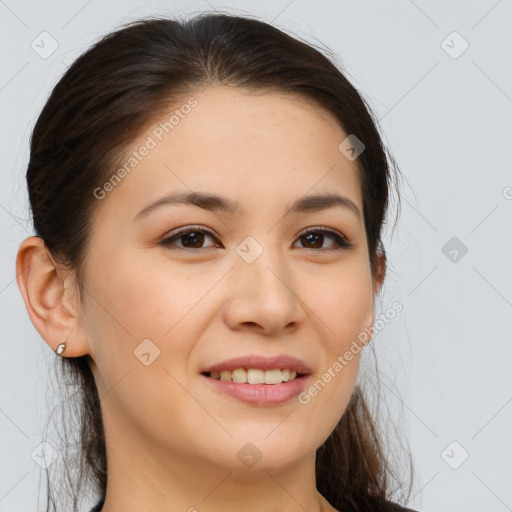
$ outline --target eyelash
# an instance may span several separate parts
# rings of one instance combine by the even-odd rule
[[[173,233],[159,244],[171,250],[178,250],[196,253],[201,252],[210,247],[197,248],[171,247],[174,241],[188,234],[195,233],[204,233],[208,235],[213,239],[217,239],[215,235],[210,231],[206,229],[198,227],[191,226]],[[345,237],[330,229],[322,227],[312,227],[314,228],[309,228],[302,232],[298,238],[299,239],[312,233],[316,234],[327,235],[331,237],[335,240],[337,246],[325,249],[310,249],[303,246],[301,249],[316,251],[316,252],[321,251],[340,250],[349,248],[353,246]]]

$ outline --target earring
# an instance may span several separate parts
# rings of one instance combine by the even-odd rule
[[[55,351],[56,354],[58,355],[62,355],[66,348],[66,341],[65,341],[61,343],[60,343]]]

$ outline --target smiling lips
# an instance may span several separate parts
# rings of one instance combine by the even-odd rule
[[[310,367],[303,361],[291,356],[264,357],[255,355],[246,356],[230,359],[212,366],[203,371],[202,374],[216,389],[241,401],[255,405],[266,406],[281,404],[297,396],[303,390],[307,376],[312,373]]]

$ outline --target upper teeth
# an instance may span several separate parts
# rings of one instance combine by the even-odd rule
[[[211,372],[210,377],[214,379],[226,381],[233,381],[238,383],[261,384],[277,384],[295,379],[297,374],[296,370],[282,369],[263,370],[261,369],[247,369],[240,368],[232,371],[226,370],[218,372]]]

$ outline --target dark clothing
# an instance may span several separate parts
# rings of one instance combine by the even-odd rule
[[[104,503],[104,499],[100,499],[102,500],[89,512],[101,512],[101,508],[103,507]]]
[[[388,503],[387,508],[383,508],[382,511],[385,512],[418,512],[416,511],[408,508],[404,508],[404,507],[395,503],[389,502]],[[377,511],[375,512],[378,512],[378,508]]]
[[[395,503],[387,502],[385,506],[380,506],[375,508],[373,512],[416,512],[413,509],[405,508]],[[101,508],[102,508],[104,504],[103,498],[90,512],[101,512]]]

